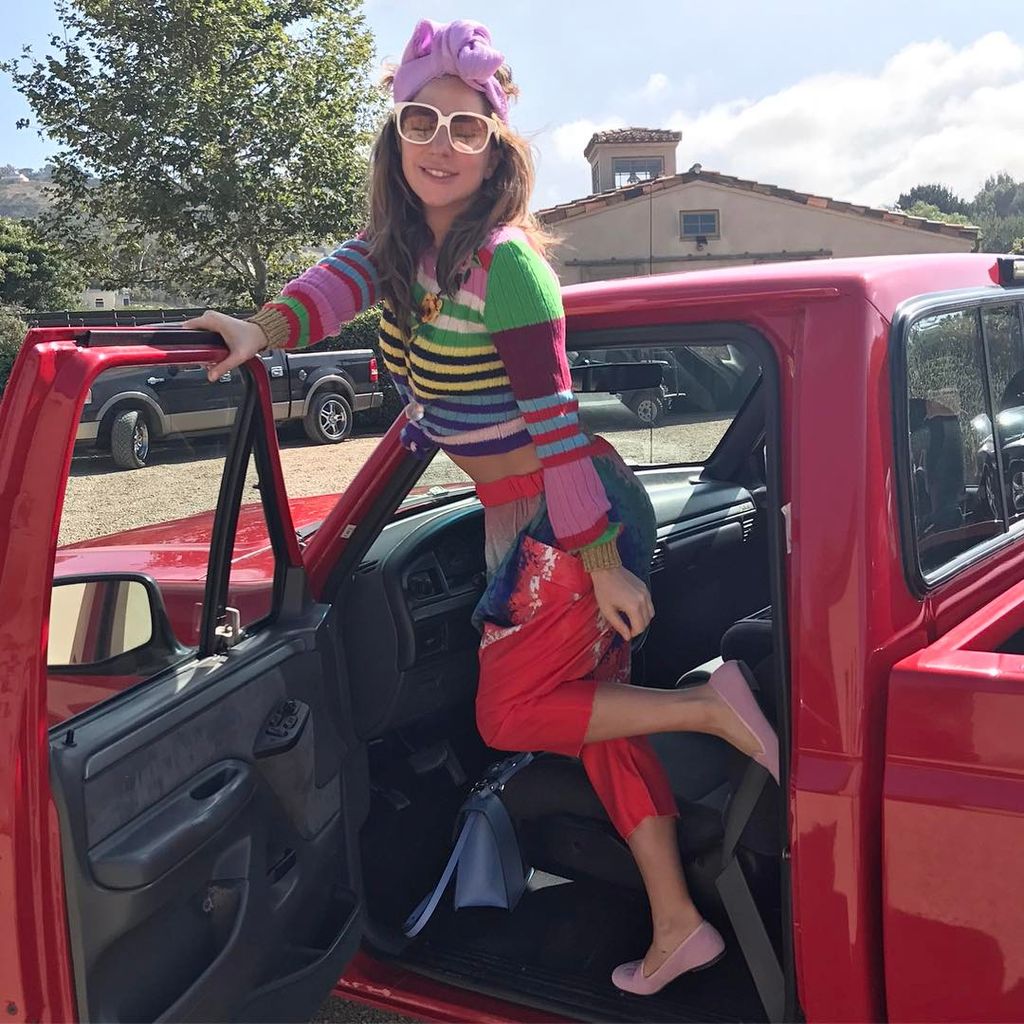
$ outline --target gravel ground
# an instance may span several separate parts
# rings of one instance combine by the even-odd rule
[[[93,455],[75,458],[67,490],[60,534],[61,545],[194,514],[215,508],[223,467],[224,439],[184,439],[156,447],[146,468],[119,472],[107,456]],[[584,423],[610,440],[627,461],[648,463],[702,460],[711,452],[730,422],[729,418],[671,415],[655,429],[646,429],[615,399],[586,398],[582,407]],[[337,493],[345,488],[379,442],[379,435],[355,436],[338,445],[319,446],[308,442],[302,432],[287,428],[281,431],[281,457],[288,493],[292,497]],[[421,478],[426,484],[467,479],[446,457],[436,457]]]
[[[390,1014],[353,1002],[342,1000],[332,997],[322,1006],[313,1020],[313,1024],[388,1024],[392,1022],[399,1024],[415,1024],[414,1019]]]

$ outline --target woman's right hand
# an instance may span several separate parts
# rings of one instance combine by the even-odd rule
[[[267,338],[264,332],[258,325],[247,320],[239,319],[217,311],[208,310],[199,316],[183,322],[182,328],[211,331],[220,334],[229,350],[227,357],[219,363],[210,366],[207,370],[208,379],[213,382],[231,370],[247,361],[267,346]]]

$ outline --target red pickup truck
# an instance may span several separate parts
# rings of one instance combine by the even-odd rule
[[[447,859],[456,810],[476,778],[497,758],[475,731],[476,636],[468,620],[483,583],[482,511],[470,487],[439,459],[427,466],[404,453],[394,426],[341,494],[310,495],[277,448],[270,382],[258,359],[247,367],[231,433],[218,451],[132,473],[128,495],[100,470],[73,469],[71,459],[87,391],[104,372],[215,360],[219,338],[194,332],[55,328],[30,331],[0,408],[0,947],[0,1003],[12,1021],[304,1020],[330,992],[420,1019],[439,1021],[1024,1020],[1024,556],[1017,422],[1024,403],[1024,261],[972,253],[782,264],[575,286],[564,291],[571,348],[580,353],[697,349],[707,358],[742,358],[749,386],[734,414],[675,414],[634,437],[618,430],[614,401],[593,403],[595,426],[635,464],[657,510],[659,539],[650,579],[658,616],[634,659],[635,684],[668,688],[702,679],[724,657],[746,661],[783,742],[782,787],[715,738],[681,733],[657,738],[680,804],[680,845],[695,900],[728,938],[725,959],[645,1000],[612,989],[609,970],[646,947],[649,923],[636,871],[574,760],[540,755],[503,792],[533,880],[514,911],[441,907],[422,934],[408,941],[400,925]]]

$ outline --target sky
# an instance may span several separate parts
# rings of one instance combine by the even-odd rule
[[[377,40],[378,60],[397,60],[418,18],[483,20],[511,67],[523,93],[512,109],[512,124],[532,142],[538,167],[535,210],[587,195],[591,176],[582,152],[593,131],[628,126],[681,130],[677,170],[699,163],[706,169],[854,202],[886,206],[915,184],[939,180],[970,199],[989,175],[1002,171],[1024,179],[1024,9],[1010,0],[934,0],[924,5],[897,1],[732,0],[728,3],[652,0],[630,4],[608,0],[514,0],[499,5],[473,0],[363,0],[366,19]],[[13,123],[31,113],[6,76],[0,76],[0,164],[40,167],[54,146]],[[48,35],[60,27],[50,0],[0,0],[4,29],[0,41],[0,59],[15,56],[25,42],[45,53]]]

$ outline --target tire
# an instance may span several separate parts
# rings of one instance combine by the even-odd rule
[[[1010,463],[1007,471],[1010,502],[1014,512],[1018,514],[1024,511],[1024,461],[1015,460]]]
[[[645,426],[657,426],[663,418],[665,413],[665,402],[664,397],[659,391],[649,390],[630,395],[626,405]]]
[[[116,466],[122,469],[137,469],[145,467],[150,451],[150,430],[145,416],[139,409],[130,409],[116,413],[111,424],[110,441],[111,456]]]
[[[336,392],[323,392],[315,398],[304,418],[303,423],[306,434],[313,442],[321,444],[336,444],[347,438],[351,433],[353,425],[353,416],[350,402],[344,395]]]

